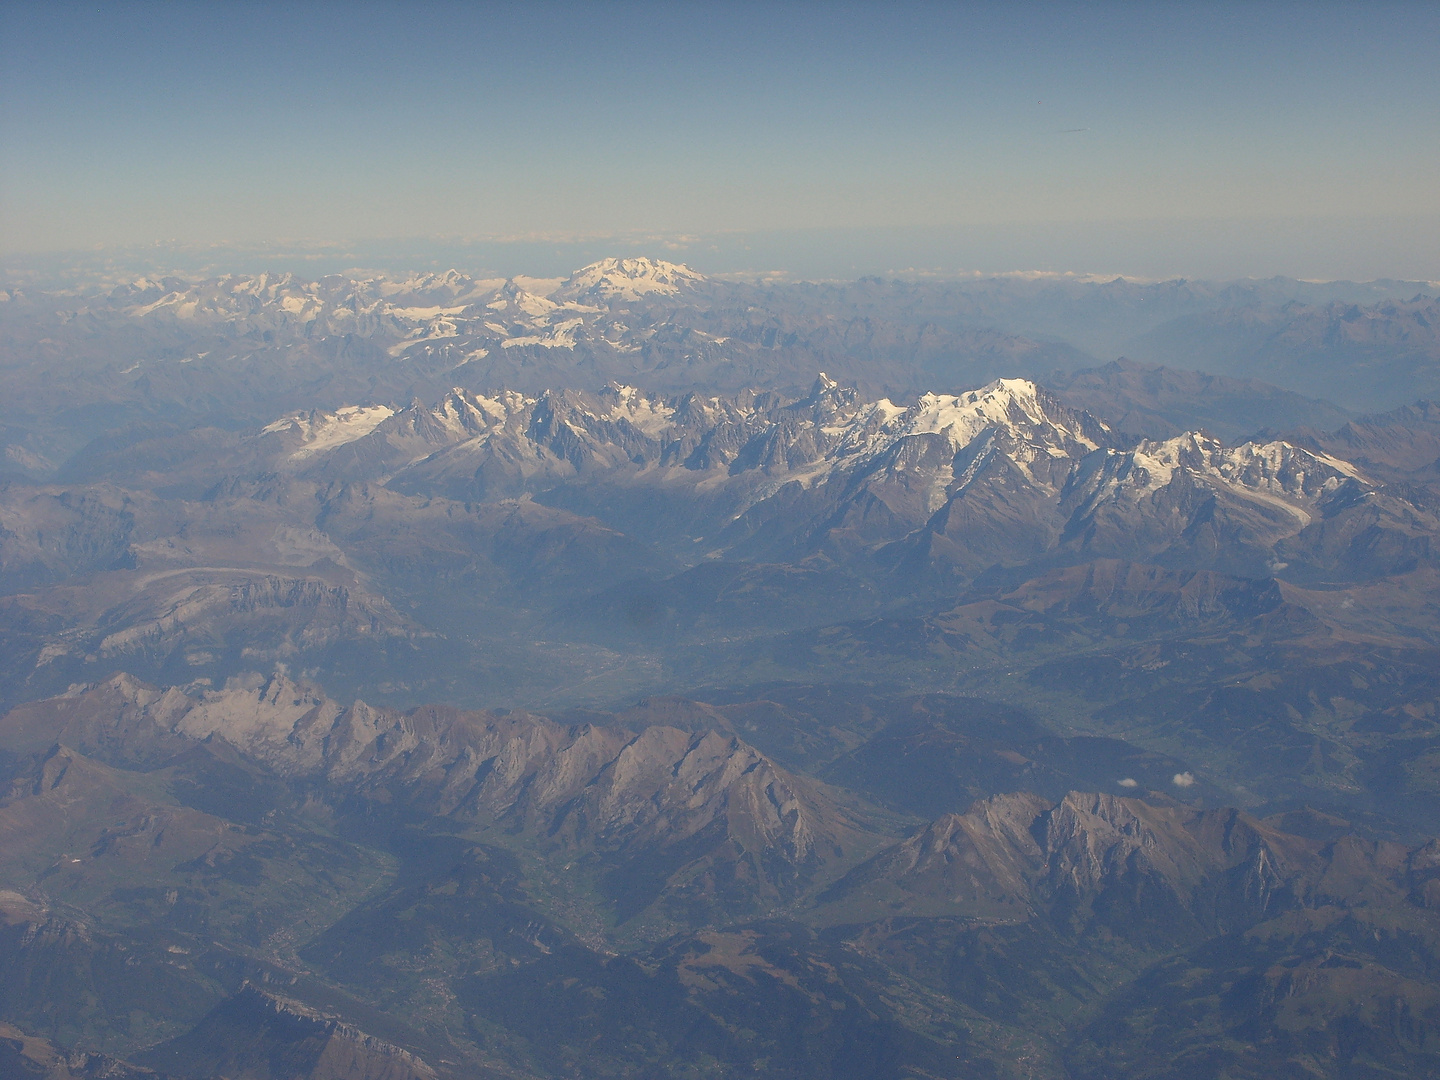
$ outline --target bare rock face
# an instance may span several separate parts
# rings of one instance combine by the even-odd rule
[[[916,834],[853,871],[836,889],[838,895],[876,889],[889,898],[895,891],[936,898],[940,911],[964,910],[1025,920],[1032,912],[1030,880],[1041,859],[1041,849],[1029,829],[1048,806],[1038,795],[1021,794],[996,797],[976,805],[966,814],[946,814]]]
[[[797,864],[815,857],[814,808],[804,804],[815,796],[800,781],[783,772],[756,750],[733,737],[711,732],[695,735],[673,728],[651,726],[632,739],[564,809],[562,821],[579,836],[592,831],[600,837],[614,837],[625,846],[648,847],[685,840],[720,822],[727,835],[749,850],[773,849]]]
[[[192,1030],[142,1054],[143,1060],[177,1078],[204,1080],[218,1076],[242,1080],[418,1080],[435,1080],[436,1074],[423,1060],[406,1050],[369,1035],[331,1015],[248,984],[218,1006]]]

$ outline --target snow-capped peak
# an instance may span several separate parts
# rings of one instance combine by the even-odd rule
[[[1023,379],[998,379],[983,387],[957,395],[927,393],[891,423],[906,434],[945,433],[956,446],[967,445],[987,429],[999,428],[1032,438],[1039,430],[1051,429],[1090,449],[1097,445],[1081,431],[1067,423],[1064,418],[1050,415],[1035,383]]]
[[[703,276],[683,265],[640,257],[631,259],[606,258],[578,270],[567,279],[559,292],[561,296],[574,297],[584,295],[606,300],[616,299],[634,300],[649,294],[674,295],[681,287],[699,284],[705,280]]]
[[[1213,437],[1201,432],[1189,432],[1167,440],[1144,440],[1128,454],[1144,490],[1155,490],[1168,484],[1176,471],[1182,469],[1223,481],[1232,486],[1296,498],[1325,494],[1347,480],[1366,481],[1355,466],[1326,454],[1318,454],[1283,441],[1263,443],[1249,442],[1229,448]]]

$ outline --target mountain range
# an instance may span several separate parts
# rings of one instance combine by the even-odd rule
[[[1431,400],[1433,303],[1415,283],[1139,282],[1044,278],[788,283],[718,280],[658,259],[606,259],[560,280],[447,273],[172,277],[8,290],[0,306],[6,471],[0,483],[0,1072],[36,1078],[406,1080],[642,1076],[1137,1078],[1440,1076],[1440,414]]]
[[[1240,1076],[1338,1053],[1357,1068],[1432,1067],[1425,973],[1435,962],[1438,841],[1414,847],[1353,836],[1344,821],[1310,811],[1261,820],[1232,809],[1200,810],[1128,781],[1136,794],[997,795],[919,823],[869,800],[864,779],[848,792],[790,773],[725,729],[763,702],[717,708],[674,700],[659,711],[688,715],[686,728],[597,713],[560,723],[542,716],[342,705],[284,677],[194,695],[117,676],[89,690],[15,709],[0,725],[13,779],[0,810],[7,876],[45,889],[47,908],[9,892],[4,987],[11,1015],[54,1036],[78,1035],[166,1076],[267,1075],[419,1077],[564,1071],[590,1053],[594,1070],[651,1062],[652,1068],[765,1067],[784,1075],[857,1075],[886,1066],[917,1075],[1107,1075],[1167,1035],[1165,995],[1188,1017],[1173,1066],[1192,1076],[1223,1062]],[[1225,1032],[1271,1015],[1283,1040],[1221,1054],[1195,1031]],[[1345,999],[1361,988],[1407,1009],[1404,1025]],[[972,711],[963,701],[929,703],[939,721]],[[118,1028],[103,1004],[124,999],[132,1008]],[[1217,1000],[1194,987],[1196,977],[1226,986]],[[34,1062],[44,1052],[21,1038],[18,1054]],[[58,977],[75,989],[65,1000],[50,997]],[[377,1034],[342,1016],[382,1020]]]
[[[1321,395],[1365,409],[1390,408],[1436,393],[1433,288],[1426,283],[1176,282],[1149,283],[1017,277],[958,282],[749,283],[707,278],[686,267],[644,257],[603,260],[562,279],[475,277],[454,270],[410,275],[357,272],[308,281],[286,273],[212,278],[146,277],[120,282],[79,279],[62,288],[14,287],[0,293],[0,359],[11,401],[1,429],[8,470],[39,477],[63,463],[97,431],[139,422],[254,424],[276,409],[338,408],[362,399],[381,402],[435,401],[452,386],[485,393],[507,388],[532,393],[559,387],[597,391],[611,381],[671,395],[702,386],[730,394],[751,386],[797,395],[823,370],[873,396],[910,397],[928,390],[955,392],[1005,375],[1058,380],[1123,351],[1138,361],[1243,378],[1265,377],[1300,395]],[[1267,390],[1257,397],[1251,384],[1246,409],[1265,428],[1317,421],[1325,410]],[[1208,418],[1234,423],[1212,408]]]

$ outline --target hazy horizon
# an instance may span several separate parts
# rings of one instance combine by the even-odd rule
[[[1440,284],[1440,247],[1440,218],[1329,221],[1327,229],[1305,220],[1282,220],[1164,223],[1118,222],[1097,227],[901,229],[813,229],[700,235],[604,234],[591,236],[409,237],[338,240],[278,240],[245,244],[190,244],[174,241],[37,252],[11,252],[0,258],[0,275],[13,282],[84,278],[117,279],[148,274],[213,275],[227,273],[289,272],[304,276],[359,272],[406,273],[455,269],[476,277],[563,276],[600,258],[645,256],[683,263],[711,277],[760,280],[817,281],[878,277],[956,279],[1027,274],[1144,281],[1176,280],[1255,280],[1282,277],[1311,281],[1406,281],[1429,288]],[[1399,257],[1363,251],[1354,241],[1384,230],[1405,253]],[[1146,255],[1126,248],[1138,232],[1170,239],[1165,250]],[[1279,251],[1276,238],[1290,241],[1292,246]]]
[[[286,237],[362,247],[415,245],[411,238],[549,236],[698,239],[674,249],[715,273],[771,270],[812,278],[894,272],[1047,271],[1169,277],[1439,278],[1440,81],[1430,46],[1440,33],[1440,10],[1431,5],[995,5],[587,6],[253,4],[220,9],[195,4],[34,7],[0,4],[4,66],[0,142],[0,249],[9,263],[38,254],[172,242],[187,246],[276,244]],[[498,247],[537,261],[515,272],[546,272],[530,242]]]

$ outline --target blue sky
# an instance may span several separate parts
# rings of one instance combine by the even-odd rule
[[[715,238],[770,237],[766,258],[784,259],[773,238],[803,232],[818,251],[850,239],[864,270],[913,258],[961,269],[1440,277],[1440,3],[1402,4],[579,4],[175,3],[0,4],[0,227],[8,254],[174,240],[190,244],[514,236]]]

